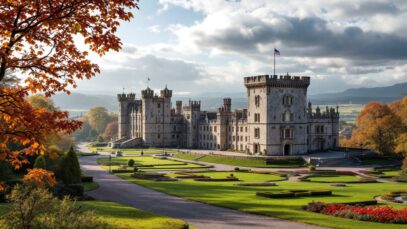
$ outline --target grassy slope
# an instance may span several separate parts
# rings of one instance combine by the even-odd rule
[[[162,192],[206,203],[258,214],[262,214],[289,220],[321,225],[329,227],[338,228],[370,229],[374,227],[379,228],[407,228],[407,225],[400,225],[373,223],[340,218],[314,213],[303,211],[301,207],[312,201],[335,202],[346,202],[367,200],[371,200],[375,195],[379,195],[394,190],[405,189],[405,185],[401,184],[382,183],[364,184],[351,184],[346,187],[333,187],[328,184],[307,182],[308,183],[283,181],[278,183],[278,186],[272,187],[247,187],[233,186],[234,182],[199,182],[191,180],[185,180],[174,182],[158,182],[136,179],[127,174],[119,174],[119,176],[132,182],[140,184]],[[259,197],[255,195],[255,191],[283,191],[288,189],[325,189],[333,190],[334,195],[326,197],[306,197],[296,198],[274,199]],[[258,174],[250,174],[244,177],[237,173],[233,173],[244,182],[262,182],[270,179],[270,175]],[[209,175],[213,176],[215,175],[209,172]]]
[[[157,215],[150,213],[134,208],[126,206],[111,202],[93,201],[85,201],[79,203],[87,210],[93,210],[101,219],[105,221],[113,228],[124,229],[124,228],[129,229],[182,229],[186,223],[184,221],[167,217]],[[6,214],[7,210],[7,204],[0,204],[0,215]]]
[[[281,161],[276,161],[276,163],[272,164],[266,164],[265,160],[253,158],[239,158],[223,156],[215,156],[207,155],[207,156],[200,158],[198,161],[213,163],[230,165],[237,166],[249,167],[268,168],[281,168],[300,167],[304,165],[295,161],[286,161],[286,164],[282,164]],[[189,154],[176,154],[174,157],[176,158],[189,160],[193,160],[199,157],[199,155]]]

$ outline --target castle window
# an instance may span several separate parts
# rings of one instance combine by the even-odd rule
[[[256,96],[255,97],[255,106],[258,107],[260,106],[260,96],[258,95]]]
[[[240,127],[240,132],[243,132],[243,127]]]
[[[243,136],[240,136],[240,141],[243,141]]]
[[[254,121],[256,122],[260,122],[260,113],[255,113],[254,116]]]
[[[215,125],[214,130],[214,132],[217,132],[217,127]]]
[[[159,135],[158,133],[157,138],[160,139],[160,134]]]
[[[245,140],[247,143],[247,137],[246,135]]]
[[[245,132],[247,133],[248,132],[248,128],[246,126],[245,128]]]
[[[283,98],[283,105],[287,105],[288,106],[292,105],[293,101],[293,97],[289,95],[284,95]]]
[[[293,128],[283,128],[281,132],[281,137],[284,139],[292,139],[293,137],[294,132]]]
[[[255,138],[259,138],[260,136],[260,128],[255,128],[254,131],[254,136]]]
[[[188,113],[187,118],[188,119],[190,119],[190,115]]]
[[[157,108],[160,108],[160,103],[158,103],[157,106]]]
[[[233,141],[235,141],[235,136],[233,136]]]

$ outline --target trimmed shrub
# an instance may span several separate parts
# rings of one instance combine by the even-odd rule
[[[127,166],[133,167],[135,163],[134,159],[129,159],[127,164],[129,165]]]
[[[133,171],[136,172],[138,172],[139,169],[136,167],[134,167]]]
[[[84,193],[84,188],[82,185],[78,184],[73,184],[65,185],[61,184],[54,187],[54,195],[62,199],[64,196],[77,197],[83,197]]]
[[[193,180],[196,181],[211,181],[215,182],[230,181],[239,181],[239,179],[235,177],[229,177],[225,178],[197,178]]]
[[[235,167],[234,170],[236,171],[240,171],[240,168],[239,167]]]
[[[350,202],[344,203],[342,204],[353,205],[358,206],[362,206],[377,205],[377,201],[375,200],[369,200],[367,201],[360,201]]]
[[[70,150],[62,157],[61,161],[60,170],[61,178],[64,184],[77,184],[81,182],[81,172],[79,162],[76,154],[72,146],[71,146]]]
[[[258,183],[240,183],[234,185],[236,186],[277,186],[277,184],[272,182],[260,182]]]
[[[93,182],[93,176],[88,176],[82,175],[81,178],[81,182],[84,183],[88,183]]]
[[[316,170],[316,167],[312,165],[311,164],[308,168],[309,172],[310,170],[311,172]]]
[[[130,173],[134,172],[134,170],[124,169],[114,169],[113,168],[112,173]]]
[[[313,202],[309,203],[308,204],[305,208],[305,210],[312,212],[319,213],[321,213],[326,206],[326,204],[322,202],[318,202],[312,201]]]
[[[258,196],[270,198],[285,198],[294,197],[295,194],[292,192],[281,192],[277,193],[265,192],[256,192],[256,196]]]
[[[323,196],[332,195],[332,191],[330,190],[311,190],[310,193],[312,196]]]

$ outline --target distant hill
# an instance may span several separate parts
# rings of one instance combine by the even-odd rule
[[[105,107],[109,110],[113,111],[117,110],[118,105],[117,104],[117,97],[110,95],[94,95],[75,93],[69,95],[65,94],[55,94],[52,98],[57,106],[64,110],[88,110],[93,107],[101,106]]]
[[[389,102],[400,98],[407,94],[407,83],[394,84],[396,85],[386,87],[362,88],[349,89],[342,92],[308,95],[313,104],[342,104],[346,103],[363,104],[372,101]],[[106,107],[110,111],[116,112],[118,108],[117,97],[112,95],[95,95],[76,93],[69,95],[63,94],[56,94],[53,98],[57,106],[64,110],[88,110],[93,107],[100,106]],[[213,94],[205,95],[204,94],[191,97],[191,99],[197,100],[201,100],[201,110],[215,110],[223,104],[223,98],[228,97],[232,98],[232,108],[247,108],[247,98],[245,98],[246,94],[243,92],[241,93],[234,93],[218,95]],[[175,97],[173,99],[173,106],[176,100],[183,100],[183,105],[187,105],[189,97]]]
[[[341,103],[355,103],[362,104],[373,101],[377,101],[386,103],[394,100],[399,99],[407,95],[407,83],[401,83],[390,86],[385,87],[363,88],[359,88],[349,89],[342,92],[334,93],[330,93],[310,95],[309,98],[314,104]]]

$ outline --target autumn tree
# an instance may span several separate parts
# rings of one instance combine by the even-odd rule
[[[109,121],[110,123],[110,117],[108,112],[106,108],[104,107],[95,107],[93,108],[92,108],[88,111],[86,116],[90,126],[94,129],[95,129],[98,134],[103,134],[104,131],[108,123]]]
[[[117,136],[118,130],[118,121],[116,120],[117,121],[113,121],[109,123],[108,123],[103,134],[103,138],[107,141],[108,141],[112,138],[116,136]]]
[[[76,0],[16,0],[16,1],[0,1],[0,146],[0,160],[7,160],[17,167],[24,162],[24,155],[42,154],[45,150],[44,142],[49,133],[65,133],[69,134],[80,127],[80,122],[69,120],[67,112],[57,111],[48,111],[43,108],[35,108],[24,99],[31,93],[44,93],[47,97],[59,91],[69,93],[68,87],[76,87],[75,79],[88,79],[99,73],[99,67],[89,59],[89,50],[101,56],[111,50],[118,51],[121,47],[121,43],[116,34],[120,21],[129,21],[132,17],[131,9],[137,7],[137,3],[132,0],[90,0],[86,1]],[[22,84],[13,84],[5,83],[6,79],[11,79],[11,72],[17,72],[25,77]],[[76,41],[81,39],[87,48],[80,50]],[[10,145],[20,145],[14,149]]]
[[[377,152],[381,154],[389,154],[394,153],[396,146],[396,140],[400,133],[401,129],[401,121],[399,117],[393,113],[391,109],[385,104],[375,102],[371,102],[365,106],[358,116],[356,124],[357,127],[350,140],[348,143],[349,145],[357,147],[363,147],[368,148]]]

